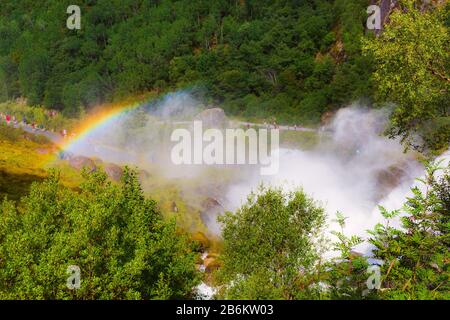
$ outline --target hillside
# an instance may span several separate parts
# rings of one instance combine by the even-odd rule
[[[360,55],[360,37],[364,35],[367,1],[324,0],[304,1],[173,1],[81,1],[81,30],[70,30],[65,27],[67,17],[66,10],[71,1],[9,1],[3,1],[0,16],[0,85],[0,99],[27,98],[30,105],[41,105],[62,110],[67,114],[75,114],[80,106],[87,108],[98,103],[152,90],[162,91],[190,86],[198,94],[222,103],[228,113],[246,117],[273,118],[286,123],[304,123],[317,122],[324,111],[330,110],[357,98],[370,96],[370,68],[367,59]]]

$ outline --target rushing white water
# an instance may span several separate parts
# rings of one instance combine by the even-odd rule
[[[423,166],[416,160],[417,155],[411,151],[405,153],[402,145],[397,141],[386,138],[383,134],[388,115],[387,110],[368,109],[358,105],[353,105],[338,111],[330,123],[322,129],[320,142],[311,150],[290,149],[284,148],[280,149],[280,168],[277,175],[261,177],[259,168],[254,166],[224,167],[216,166],[213,172],[209,166],[178,167],[170,162],[170,131],[175,127],[158,124],[158,118],[168,122],[176,118],[186,120],[197,112],[200,104],[186,93],[170,94],[150,108],[146,106],[121,116],[91,132],[85,139],[81,139],[71,146],[73,153],[97,157],[109,162],[137,164],[142,167],[149,163],[157,164],[159,173],[165,174],[167,179],[176,179],[181,189],[181,180],[196,180],[195,192],[212,198],[221,205],[205,212],[213,216],[203,220],[213,233],[220,232],[215,217],[223,209],[234,210],[246,200],[247,195],[261,183],[277,186],[289,191],[301,186],[310,196],[322,203],[329,217],[329,229],[337,227],[330,222],[338,211],[348,216],[346,233],[366,236],[366,229],[370,229],[382,219],[376,205],[382,205],[390,209],[399,209],[404,202],[417,178],[423,175]],[[183,192],[192,192],[193,187],[189,185]],[[441,157],[448,162],[449,152]],[[222,179],[227,174],[227,180]]]
[[[337,226],[331,222],[337,210],[347,216],[346,232],[364,237],[367,230],[383,219],[377,208],[378,204],[384,205],[389,209],[396,209],[401,206],[416,178],[423,174],[423,166],[415,160],[415,155],[411,152],[406,153],[398,141],[386,139],[382,134],[386,118],[386,110],[369,110],[355,105],[340,110],[327,129],[332,136],[311,151],[280,149],[280,171],[276,176],[265,178],[254,175],[250,180],[239,183],[230,188],[228,197],[233,209],[241,205],[244,199],[242,195],[246,195],[261,182],[291,190],[301,187],[311,196],[322,203],[329,217],[329,230],[335,229]],[[360,250],[367,250],[361,246]]]

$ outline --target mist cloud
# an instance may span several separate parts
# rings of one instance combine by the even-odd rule
[[[93,130],[82,139],[70,147],[70,151],[76,154],[99,158],[105,161],[121,164],[134,164],[143,169],[154,170],[168,179],[173,179],[184,194],[198,194],[211,199],[221,205],[209,206],[203,211],[204,221],[213,233],[220,231],[216,222],[216,216],[225,210],[233,211],[245,202],[247,195],[261,183],[277,186],[290,190],[301,187],[310,195],[323,204],[329,217],[330,230],[337,227],[331,221],[338,210],[348,217],[346,230],[348,234],[366,235],[366,230],[371,228],[382,219],[376,205],[383,204],[389,209],[397,209],[403,204],[408,193],[416,178],[423,175],[423,166],[416,160],[417,155],[411,151],[406,153],[399,141],[386,138],[383,134],[389,113],[386,109],[369,109],[356,104],[339,110],[329,124],[319,129],[319,143],[311,150],[280,148],[279,153],[280,168],[279,173],[273,176],[261,176],[257,166],[177,166],[171,163],[170,156],[171,146],[170,133],[182,123],[193,119],[205,106],[186,92],[178,92],[167,96],[155,102],[145,104],[135,110],[121,114],[112,121]]]

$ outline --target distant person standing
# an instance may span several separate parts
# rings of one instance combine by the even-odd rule
[[[11,118],[11,117],[8,113],[6,116],[6,121],[8,125],[9,125]]]

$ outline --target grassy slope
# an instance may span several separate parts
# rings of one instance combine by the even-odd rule
[[[10,199],[16,200],[27,193],[31,184],[35,181],[40,181],[46,177],[53,161],[55,160],[54,151],[56,147],[41,136],[36,136],[23,132],[22,130],[9,127],[2,123],[0,126],[0,197],[6,196]],[[61,166],[61,179],[64,184],[70,187],[76,187],[81,180],[79,173],[67,166]]]
[[[49,169],[57,169],[60,173],[62,183],[71,188],[77,188],[82,180],[81,173],[74,169],[65,161],[58,161],[55,156],[56,147],[41,136],[32,135],[0,122],[0,198],[7,197],[12,200],[16,200],[27,194],[32,183],[42,181],[48,174]],[[145,193],[157,201],[164,216],[171,217],[176,215],[178,223],[186,230],[207,232],[200,220],[198,208],[186,204],[186,200],[180,196],[180,192],[176,185],[152,173],[148,182],[144,183]],[[174,201],[179,209],[177,214],[173,213],[172,205]]]

